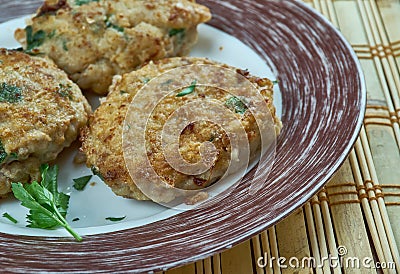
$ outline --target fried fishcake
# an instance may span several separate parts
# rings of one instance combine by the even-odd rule
[[[55,160],[59,153],[77,139],[80,130],[86,123],[91,109],[87,101],[76,84],[69,80],[66,74],[61,70],[50,60],[30,56],[22,52],[0,49],[0,196],[10,192],[12,182],[28,182],[34,180],[40,180],[39,168],[41,164]]]
[[[177,171],[169,165],[163,152],[161,137],[161,132],[168,118],[179,108],[197,99],[210,100],[217,100],[224,106],[232,110],[246,132],[252,154],[260,148],[260,138],[257,124],[253,115],[237,102],[237,98],[228,93],[213,87],[197,86],[194,92],[183,90],[179,97],[174,93],[164,98],[160,104],[156,107],[147,123],[145,135],[146,141],[146,152],[149,160],[154,169],[163,180],[172,186],[183,189],[200,189],[208,186],[219,179],[225,172],[230,160],[231,148],[228,136],[218,125],[205,121],[191,123],[182,131],[179,141],[179,150],[183,158],[190,163],[195,163],[200,160],[199,147],[203,142],[212,142],[218,151],[211,170],[198,175],[188,175]],[[81,138],[82,144],[82,151],[87,155],[87,165],[106,182],[117,195],[142,200],[149,199],[138,188],[131,178],[126,166],[122,142],[124,120],[131,102],[138,92],[148,81],[174,68],[195,64],[217,65],[233,70],[235,69],[203,58],[176,57],[153,62],[136,71],[120,76],[115,77],[107,97],[89,119],[88,126],[83,129]],[[239,74],[246,78],[253,84],[264,99],[272,117],[274,133],[279,134],[281,123],[275,112],[273,104],[273,83],[269,80],[251,76],[246,71],[236,70]],[[211,82],[218,83],[225,75],[210,74],[206,73],[197,77],[207,77]],[[177,75],[166,82],[179,82],[181,78]],[[133,120],[129,130],[135,130],[135,120]],[[155,99],[149,94],[148,103]],[[136,163],[139,169],[141,163]]]
[[[209,9],[190,0],[123,0],[113,1],[101,0],[97,1],[83,0],[58,0],[55,4],[48,0],[42,6],[26,28],[16,30],[15,37],[22,44],[24,49],[36,53],[43,53],[47,55],[61,68],[66,71],[70,78],[79,85],[81,89],[94,91],[99,94],[106,94],[113,76],[129,72],[151,60],[156,60],[168,57],[186,55],[197,40],[197,25],[207,21],[211,18]]]

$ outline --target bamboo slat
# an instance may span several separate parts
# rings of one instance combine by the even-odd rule
[[[223,273],[253,273],[253,261],[251,251],[251,245],[249,240],[233,248],[228,250],[221,254],[221,268]]]
[[[367,228],[364,220],[356,186],[351,168],[350,160],[347,160],[328,185],[327,189],[330,205],[333,223],[335,230],[335,234],[337,238],[338,245],[346,248],[347,252],[342,256],[343,260],[356,255],[362,258],[373,258],[373,254],[370,245],[370,241],[368,237]],[[344,273],[359,273],[359,269],[351,268],[346,268]],[[363,273],[376,273],[376,270],[372,269],[365,269]]]
[[[260,234],[261,241],[263,254],[268,258],[272,258],[272,254],[270,246],[268,234],[267,232],[264,232]],[[273,267],[267,264],[264,268],[263,268],[266,274],[270,274],[274,273]]]
[[[297,262],[301,262],[303,258],[311,256],[307,239],[307,235],[306,224],[304,221],[304,214],[302,209],[300,209],[280,223],[276,227],[277,238],[279,239],[278,244],[280,256],[287,258],[297,258],[292,263],[293,266],[297,266]],[[307,273],[311,273],[310,267],[302,267],[301,265],[298,267],[293,267],[292,268],[290,264],[289,267],[285,269],[281,269],[283,274],[296,272],[300,274]],[[288,234],[291,237],[287,237]],[[286,262],[287,264],[291,262]]]
[[[196,274],[196,264],[191,264],[178,268],[169,270],[168,273],[171,274]]]
[[[311,201],[312,204],[314,220],[316,227],[317,236],[319,248],[319,252],[321,256],[321,258],[328,258],[328,250],[324,227],[323,222],[320,203],[318,199],[318,196],[314,196]],[[321,265],[323,266],[322,268],[324,273],[328,272],[330,268],[328,264],[322,260],[321,261]]]

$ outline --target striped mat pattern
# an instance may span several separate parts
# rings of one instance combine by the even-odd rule
[[[166,274],[194,274],[291,273],[400,273],[400,258],[399,254],[400,238],[400,126],[400,0],[307,0],[307,4],[317,10],[331,21],[341,31],[351,44],[360,60],[365,74],[368,96],[367,109],[363,127],[354,148],[341,168],[327,185],[305,205],[280,223],[248,241],[222,253],[195,263],[167,271]],[[286,260],[278,262],[280,257]]]

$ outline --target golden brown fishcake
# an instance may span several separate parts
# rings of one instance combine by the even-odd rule
[[[148,199],[138,188],[132,180],[127,169],[123,156],[122,139],[124,122],[130,103],[140,89],[150,80],[174,68],[195,64],[221,65],[209,60],[201,58],[180,58],[176,57],[152,62],[138,70],[121,76],[115,77],[108,96],[90,118],[88,125],[82,132],[81,142],[83,140],[82,151],[87,155],[87,165],[100,175],[117,195],[140,200]],[[165,97],[152,113],[151,118],[147,121],[145,134],[146,142],[146,152],[151,164],[158,175],[171,185],[183,189],[201,189],[216,181],[225,173],[231,154],[229,139],[224,131],[218,126],[208,121],[201,121],[189,124],[182,132],[179,141],[179,150],[182,156],[187,162],[195,163],[200,159],[199,152],[199,146],[205,142],[213,142],[218,152],[213,167],[208,171],[202,174],[194,176],[181,173],[173,169],[167,162],[163,153],[161,141],[161,132],[166,121],[176,109],[194,100],[217,100],[224,106],[233,96],[217,88],[204,86],[198,86],[193,93],[178,98],[175,93]],[[269,80],[251,76],[246,71],[236,70],[254,84],[257,90],[265,100],[273,119],[273,126],[278,135],[281,127],[281,121],[276,116],[272,98],[273,83]],[[260,140],[258,128],[253,116],[249,111],[234,113],[245,130],[253,153],[260,148]],[[198,75],[209,78],[217,83],[225,75]],[[177,83],[181,80],[178,75],[169,81]],[[135,126],[135,121],[131,121],[132,125],[132,131]],[[155,99],[148,95],[149,102]],[[224,64],[224,68],[235,69]]]
[[[48,0],[42,6],[26,28],[16,30],[15,37],[22,44],[24,49],[39,53],[45,53],[61,68],[84,90],[91,90],[99,94],[106,94],[108,88],[111,83],[113,75],[118,75],[132,71],[149,60],[156,60],[168,57],[186,55],[197,40],[197,25],[210,19],[211,15],[208,9],[192,0],[117,0],[113,1],[101,0],[97,1],[85,0],[59,0],[53,4]]]
[[[12,182],[27,182],[40,179],[39,166],[43,163],[55,160],[57,156],[63,149],[71,144],[77,137],[81,128],[86,124],[91,109],[87,101],[76,84],[69,80],[66,74],[61,70],[50,60],[30,56],[21,52],[0,49],[0,195],[8,194]]]

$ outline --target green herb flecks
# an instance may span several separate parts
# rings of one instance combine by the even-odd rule
[[[75,0],[75,4],[80,6],[82,5],[89,4],[91,2],[99,2],[99,0]]]
[[[175,96],[178,97],[182,97],[189,94],[193,93],[195,90],[197,82],[197,80],[194,80],[189,87],[188,87],[184,89]]]
[[[279,82],[279,80],[274,80],[272,81],[273,85],[277,85]]]
[[[32,26],[27,26],[25,29],[26,33],[26,37],[27,47],[26,51],[29,53],[30,52],[34,49],[42,45],[46,38],[46,32],[42,30],[36,31],[38,32],[33,33],[33,30]]]
[[[127,216],[122,216],[124,217],[108,217],[105,219],[113,222],[116,222],[124,220],[126,217]]]
[[[21,101],[23,98],[22,93],[22,89],[16,86],[7,84],[8,83],[3,82],[0,86],[0,103],[5,102],[11,103],[15,103]]]
[[[225,106],[231,110],[237,112],[235,113],[244,114],[248,108],[247,107],[243,102],[242,100],[235,96],[231,96],[225,103]]]
[[[184,28],[181,28],[177,29],[170,29],[168,35],[169,33],[170,38],[171,37],[178,35],[178,34],[183,35],[185,33],[185,29]]]
[[[56,30],[52,30],[51,32],[47,34],[47,36],[50,40],[51,39],[55,36],[56,32]]]
[[[72,99],[71,90],[72,92],[72,86],[68,84],[68,85],[59,84],[59,88],[57,89],[57,93],[63,97],[67,98]]]
[[[12,153],[10,153],[9,157],[9,161],[19,160],[18,159],[18,154],[14,152]]]
[[[13,223],[16,224],[19,222],[8,213],[5,213],[1,216],[7,219]]]
[[[65,40],[63,40],[62,43],[62,47],[64,51],[68,51],[67,41]]]
[[[216,138],[215,134],[212,134],[208,141],[211,142],[213,142]]]
[[[6,152],[2,143],[0,139],[0,164],[2,164],[6,159],[8,155]]]
[[[117,30],[119,32],[124,32],[124,28],[115,24],[110,21],[110,17],[109,14],[106,18],[105,22],[106,26],[106,28],[111,28]]]
[[[87,175],[89,176],[85,176],[75,179],[73,179],[74,183],[73,187],[77,190],[80,191],[84,190],[84,189],[91,179],[92,177],[92,175]]]
[[[124,28],[114,24],[108,22],[106,25],[107,28],[111,28],[117,30],[119,32],[124,32]]]
[[[71,227],[65,219],[67,212],[69,201],[69,196],[63,193],[58,192],[58,186],[57,182],[58,170],[57,166],[50,167],[46,164],[41,166],[42,181],[39,183],[35,181],[30,184],[12,183],[12,191],[15,197],[22,202],[21,204],[29,209],[30,209],[27,219],[29,224],[27,226],[32,228],[53,229],[59,227],[63,227],[78,241],[82,241],[82,239]]]
[[[183,28],[179,29],[170,29],[168,35],[169,33],[169,37],[177,37],[175,38],[178,44],[182,44],[186,35],[186,30]]]

